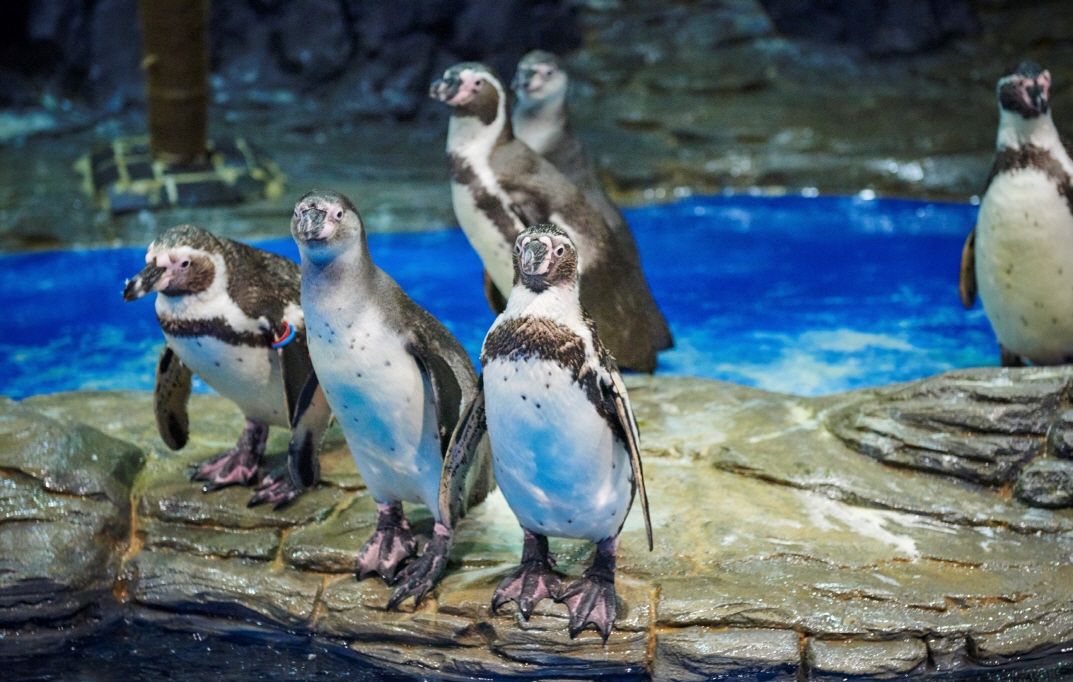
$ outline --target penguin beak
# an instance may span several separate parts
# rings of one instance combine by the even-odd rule
[[[153,291],[159,291],[163,283],[161,279],[166,272],[165,268],[158,266],[154,263],[149,263],[132,279],[128,280],[125,286],[123,294],[124,301],[129,302],[136,300]]]
[[[548,268],[545,264],[548,254],[548,246],[541,241],[534,239],[525,245],[520,260],[520,268],[523,274],[532,276],[546,273]]]
[[[1046,114],[1048,109],[1048,89],[1041,79],[1026,87],[1026,94],[1032,107],[1041,114]]]
[[[301,213],[295,228],[295,237],[307,242],[325,240],[327,236],[324,233],[326,211],[314,208],[308,208]]]
[[[429,95],[432,98],[442,102],[447,103],[457,95],[461,87],[461,79],[454,77],[449,77],[445,76],[434,81],[430,86]]]
[[[516,73],[510,88],[516,92],[528,92],[531,78],[534,72],[528,69],[519,69]]]

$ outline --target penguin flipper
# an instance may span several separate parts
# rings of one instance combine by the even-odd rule
[[[964,245],[961,258],[959,282],[959,293],[961,301],[966,309],[971,308],[974,304],[977,292],[977,283],[975,269],[975,227],[968,236]]]
[[[465,515],[467,502],[466,485],[467,474],[477,459],[478,447],[487,429],[485,406],[485,398],[482,373],[478,378],[475,394],[459,419],[450,439],[450,444],[446,454],[441,475],[439,497],[439,514],[441,523],[452,529],[455,523]],[[491,490],[494,483],[487,488]]]
[[[287,466],[292,482],[302,490],[315,485],[319,479],[319,450],[325,433],[331,421],[332,413],[315,373],[311,371],[296,403],[294,413],[294,424],[288,448],[288,459]]]
[[[285,401],[288,412],[288,421],[292,429],[296,426],[299,417],[297,409],[301,395],[310,377],[314,372],[304,333],[298,332],[293,340],[277,350],[279,357],[285,396]]]
[[[463,400],[462,390],[454,373],[447,361],[440,355],[430,351],[428,345],[417,340],[412,340],[406,344],[407,351],[414,357],[422,374],[428,378],[433,394],[433,400],[436,410],[441,446],[441,454],[446,457],[452,434],[459,420],[459,413]]]
[[[626,447],[629,452],[634,479],[644,518],[649,550],[653,549],[653,539],[647,495],[643,475],[639,443],[639,433],[632,407],[629,401],[628,395],[620,374],[613,370],[607,373],[605,387],[613,404],[613,408],[626,439]]]
[[[487,300],[492,311],[497,315],[501,314],[506,308],[506,300],[495,284],[486,268],[484,271],[484,289]]]
[[[182,449],[188,441],[189,433],[189,420],[187,406],[192,386],[192,371],[184,365],[171,348],[165,346],[158,362],[154,392],[154,411],[159,434],[167,446],[173,450]]]

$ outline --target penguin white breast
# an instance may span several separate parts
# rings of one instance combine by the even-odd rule
[[[1073,353],[1073,215],[1065,198],[1060,195],[1056,183],[1042,171],[1029,168],[998,175],[992,182],[981,203],[975,238],[976,272],[980,297],[1000,344],[1037,364],[1055,364],[1069,361]]]
[[[467,160],[476,178],[477,185],[473,187],[453,181],[451,185],[453,205],[457,219],[468,240],[481,258],[486,269],[501,292],[510,292],[513,282],[513,265],[511,251],[513,240],[509,241],[487,213],[478,206],[474,192],[483,192],[501,202],[505,211],[507,204],[500,187],[487,163]]]
[[[484,367],[486,410],[496,481],[523,528],[546,535],[599,541],[616,535],[622,527],[632,500],[632,474],[626,450],[567,369],[554,361],[535,359],[512,361],[500,358],[489,361]]]
[[[324,306],[334,312],[329,320],[318,307],[304,305],[311,359],[329,404],[343,431],[355,462],[370,492],[378,502],[408,501],[426,504],[436,514],[438,510],[438,492],[442,460],[436,412],[430,387],[399,335],[386,327],[378,311],[369,308],[354,317],[345,306]]]
[[[278,353],[270,348],[231,344],[210,336],[180,337],[165,334],[167,344],[194,373],[221,395],[236,403],[248,419],[268,424],[290,428]]]

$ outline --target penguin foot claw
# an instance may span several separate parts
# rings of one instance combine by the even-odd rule
[[[412,596],[416,608],[439,580],[446,568],[451,542],[451,535],[435,532],[420,558],[406,566],[398,575],[396,581],[398,585],[387,604],[387,610],[395,610],[407,599]]]
[[[376,530],[370,539],[365,543],[360,551],[356,564],[357,579],[361,580],[377,573],[389,584],[393,584],[397,573],[404,562],[417,553],[416,539],[402,513],[401,502],[391,505],[384,505],[380,511]]]
[[[266,503],[271,503],[275,511],[287,506],[303,492],[294,483],[287,469],[282,467],[266,475],[257,487],[247,504],[248,507],[254,507]]]
[[[510,601],[515,601],[523,618],[528,621],[536,605],[545,598],[557,599],[561,588],[561,577],[552,570],[553,563],[548,556],[524,562],[508,576],[502,580],[492,596],[491,613],[496,614],[501,607]]]
[[[608,576],[590,569],[580,578],[571,582],[555,600],[566,605],[570,614],[569,631],[572,640],[589,625],[593,625],[606,644],[616,617],[616,595],[613,576]]]
[[[202,481],[207,484],[202,488],[205,493],[211,492],[234,485],[249,486],[258,481],[260,462],[260,456],[251,450],[243,448],[235,448],[220,453],[196,466],[191,476],[191,481]]]

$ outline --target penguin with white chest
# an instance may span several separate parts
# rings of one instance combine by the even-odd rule
[[[292,501],[303,488],[317,482],[317,448],[308,448],[284,470],[263,477],[260,470],[270,425],[291,428],[301,415],[298,409],[299,396],[307,383],[316,382],[306,346],[304,321],[299,302],[299,267],[288,259],[218,236],[191,224],[170,228],[147,248],[146,267],[126,284],[123,297],[128,303],[156,291],[156,314],[167,341],[157,368],[154,404],[159,433],[170,449],[183,449],[190,435],[187,408],[194,373],[224,397],[237,404],[246,416],[246,427],[236,446],[197,466],[191,478],[205,482],[205,493],[228,486],[260,484],[250,501],[251,506],[269,501],[278,508]],[[305,481],[300,485],[293,476],[299,472]]]
[[[459,424],[445,468],[445,488],[449,488],[453,462],[470,457],[486,430],[490,439],[496,481],[525,532],[521,565],[501,582],[492,598],[492,612],[513,600],[527,621],[537,603],[547,597],[566,604],[570,613],[569,630],[572,638],[592,623],[606,642],[615,619],[615,554],[617,540],[635,495],[641,500],[650,550],[652,537],[639,450],[639,435],[629,399],[613,358],[602,345],[594,325],[579,301],[578,255],[567,233],[554,225],[535,225],[516,239],[513,258],[516,279],[504,312],[496,319],[485,340],[481,356],[483,371],[476,396]],[[582,576],[563,589],[548,548],[548,536],[591,540],[597,544],[595,559]]]
[[[452,203],[461,226],[486,268],[486,292],[494,310],[500,313],[513,284],[511,253],[515,239],[529,224],[555,223],[569,235],[581,257],[581,299],[594,318],[603,339],[622,366],[641,372],[655,371],[658,352],[673,346],[670,331],[652,296],[633,247],[611,229],[601,214],[560,171],[514,136],[507,110],[507,93],[491,69],[478,63],[461,63],[450,68],[431,86],[430,95],[452,107],[447,146],[452,183]]]
[[[510,117],[515,136],[538,154],[545,158],[584,194],[586,198],[601,214],[609,226],[621,241],[626,251],[639,259],[635,239],[621,212],[606,193],[580,139],[573,133],[567,108],[569,77],[556,54],[541,50],[533,50],[520,59],[511,87],[517,98]]]
[[[338,419],[357,467],[378,508],[377,529],[360,551],[356,571],[359,579],[376,573],[391,583],[404,562],[417,553],[416,539],[403,513],[403,501],[428,505],[436,522],[433,539],[445,531],[439,515],[439,489],[444,454],[460,413],[475,392],[477,374],[459,341],[430,314],[411,300],[391,277],[377,267],[371,259],[363,223],[350,200],[334,191],[314,190],[298,200],[290,227],[302,257],[301,301],[307,325],[310,354],[320,382],[316,395],[307,396],[313,406],[324,400]],[[478,504],[494,486],[487,448],[472,469],[459,504]],[[292,450],[303,444],[292,440]],[[324,410],[308,410],[313,416]]]
[[[1011,75],[998,81],[999,119],[996,154],[981,202],[978,220],[963,249],[959,289],[963,305],[971,307],[978,292],[999,342],[1002,366],[1021,366],[1027,361],[1041,366],[1073,362],[1073,163],[1055,127],[1049,107],[1050,73],[1034,63],[1025,62]]]

